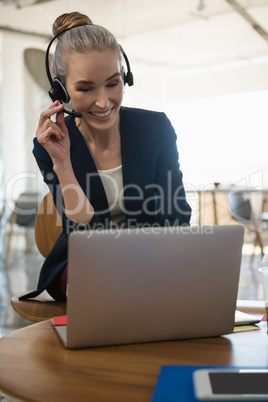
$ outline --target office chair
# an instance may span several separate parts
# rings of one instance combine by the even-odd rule
[[[41,202],[37,212],[34,225],[36,245],[40,253],[45,257],[48,255],[56,241],[62,230],[61,220],[54,204],[51,193],[48,193]],[[39,297],[33,300],[19,300],[19,297],[23,295],[21,294],[11,297],[11,304],[13,308],[19,315],[28,320],[35,322],[39,322],[57,316],[66,315],[66,302],[58,302],[51,298],[47,292],[43,292]],[[30,293],[30,290],[24,293]]]
[[[7,241],[5,261],[5,267],[8,267],[10,260],[12,239],[14,234],[14,229],[15,225],[16,225],[25,229],[34,228],[35,218],[38,208],[38,204],[39,194],[35,192],[25,192],[21,193],[17,200],[15,201],[14,208],[11,214],[9,221],[9,231],[7,237]]]
[[[261,255],[264,256],[264,244],[261,236],[262,222],[260,222],[252,209],[251,203],[249,199],[245,197],[243,192],[237,191],[230,191],[227,195],[228,205],[230,214],[233,219],[240,223],[249,231],[254,234],[253,247],[253,252],[252,257],[254,256],[256,246],[260,247]]]

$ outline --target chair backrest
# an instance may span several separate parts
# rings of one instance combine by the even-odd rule
[[[245,224],[250,224],[250,223],[252,216],[252,212],[251,205],[249,199],[245,198],[243,194],[244,193],[236,192],[229,192],[228,195],[228,204],[230,213],[233,219],[234,219]]]
[[[49,254],[57,239],[62,231],[61,219],[55,207],[51,193],[48,193],[43,199],[40,204],[36,217],[35,222],[35,241],[38,249],[41,254],[45,257]]]
[[[15,202],[14,211],[15,214],[14,219],[14,223],[15,223],[20,226],[25,227],[34,227],[35,222],[36,212],[38,208],[38,202],[40,194],[36,192],[24,192],[20,194],[18,198]]]
[[[55,207],[51,193],[48,193],[41,202],[36,215],[35,224],[35,239],[37,247],[40,253],[45,257],[49,254],[58,237],[62,231],[61,219]],[[49,319],[55,316],[66,315],[66,302],[58,301],[54,301],[45,291],[35,300],[21,300],[19,299],[23,294],[16,295],[11,298],[11,304],[14,310],[22,317],[33,322],[37,322]]]

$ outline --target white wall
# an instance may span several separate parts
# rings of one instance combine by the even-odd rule
[[[1,56],[2,78],[0,85],[0,93],[1,153],[4,164],[5,172],[4,170],[7,200],[14,199],[23,191],[36,191],[38,183],[35,177],[38,171],[32,153],[32,142],[38,122],[40,111],[49,104],[46,94],[34,81],[27,69],[24,62],[24,50],[28,47],[41,47],[40,39],[23,35],[11,33],[2,33],[1,38],[2,47]],[[12,207],[12,203],[7,202],[7,207]]]

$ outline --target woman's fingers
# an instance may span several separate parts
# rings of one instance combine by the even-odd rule
[[[60,102],[57,101],[52,104],[44,111],[41,113],[38,126],[37,131],[38,132],[42,131],[42,128],[51,125],[51,127],[53,126],[51,118],[54,115],[61,114],[65,115],[63,111],[64,105],[58,103]],[[64,132],[63,135],[64,137]]]
[[[52,136],[55,136],[59,140],[65,137],[67,133],[67,128],[65,124],[64,118],[63,105],[56,101],[48,107],[45,111],[41,113],[37,130],[36,135],[39,142],[46,141]],[[52,122],[51,117],[56,114],[56,122]]]
[[[68,132],[65,122],[64,113],[63,111],[59,113],[57,113],[56,118],[56,123],[60,128],[63,134],[67,133],[67,130]]]
[[[52,136],[58,140],[61,140],[65,135],[58,126],[57,124],[51,121],[46,121],[48,122],[45,122],[40,132],[37,132],[37,139],[43,141],[47,142]]]
[[[64,106],[63,104],[59,104],[59,103],[60,102],[56,101],[50,105],[46,110],[42,112],[40,116],[39,125],[41,125],[42,126],[46,119],[50,119],[54,114],[59,113],[63,110]]]
[[[36,137],[38,141],[46,150],[50,156],[54,160],[64,160],[69,157],[70,145],[70,141],[67,128],[65,123],[64,116],[63,105],[57,102],[52,103],[45,111],[41,113],[38,127],[36,133]],[[51,117],[56,114],[56,119],[51,120]]]
[[[46,119],[46,120],[42,126],[38,128],[37,133],[36,131],[36,136],[39,142],[47,142],[52,136],[58,139],[59,140],[63,138],[65,136],[58,125],[49,119]]]

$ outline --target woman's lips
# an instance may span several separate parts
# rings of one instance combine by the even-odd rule
[[[104,119],[109,118],[109,117],[111,114],[113,110],[113,108],[107,110],[106,111],[100,112],[91,112],[89,113],[95,117],[95,118],[103,120]]]

